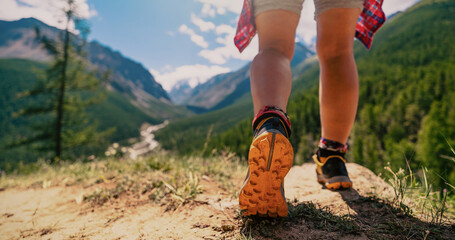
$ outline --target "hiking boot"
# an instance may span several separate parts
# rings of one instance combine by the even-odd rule
[[[313,159],[317,166],[316,165],[317,180],[320,184],[324,184],[327,188],[331,190],[335,190],[343,188],[347,189],[352,187],[352,183],[350,179],[345,165],[346,161],[342,156],[338,155],[331,155],[327,157],[320,157],[318,153],[313,155]]]
[[[253,141],[250,147],[248,159],[249,166],[248,173],[239,196],[239,204],[244,216],[258,215],[261,216],[278,217],[276,216],[284,217],[288,215],[288,210],[285,198],[284,189],[284,178],[291,168],[293,160],[293,149],[288,138],[290,134],[290,128],[283,119],[277,116],[270,116],[259,120],[259,122],[255,128],[255,132]]]

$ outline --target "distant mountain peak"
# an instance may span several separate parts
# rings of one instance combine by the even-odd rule
[[[250,71],[251,63],[248,63],[240,69],[236,71],[217,75],[211,78],[206,82],[197,86],[193,89],[191,91],[187,89],[172,92],[170,95],[177,99],[176,94],[180,94],[176,103],[190,105],[188,106],[203,108],[209,110],[216,110],[230,105],[242,97],[250,92]],[[301,65],[309,58],[316,54],[303,44],[301,43],[296,43],[294,57],[291,63],[291,67],[298,76],[306,67]]]

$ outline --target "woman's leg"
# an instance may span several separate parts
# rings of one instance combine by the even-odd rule
[[[286,130],[289,125],[284,123],[287,118],[279,110],[275,109],[271,112],[262,114],[254,121],[255,127],[255,134],[250,149],[248,158],[249,166],[249,171],[239,196],[239,205],[245,216],[261,214],[272,217],[287,216],[288,210],[283,188],[284,178],[292,166],[293,158],[293,150],[288,138],[290,133]],[[293,55],[295,40],[295,30],[300,16],[293,11],[279,10],[270,10],[258,14],[255,19],[259,37],[259,52],[252,63],[250,76],[255,115],[266,106],[273,106],[285,111],[291,89],[291,75],[290,62]]]
[[[317,17],[317,50],[320,66],[320,110],[322,130],[322,138],[329,139],[344,144],[346,144],[349,135],[355,119],[358,103],[358,77],[356,65],[353,53],[353,44],[356,24],[360,13],[360,8],[336,8],[325,11]]]
[[[254,106],[254,114],[256,115],[260,109],[266,106],[274,106],[286,111],[286,107],[291,90],[292,78],[290,64],[294,53],[295,35],[296,28],[299,20],[299,15],[295,12],[283,10],[272,10],[258,14],[255,19],[259,40],[259,52],[252,62],[250,76],[251,86],[251,90]]]

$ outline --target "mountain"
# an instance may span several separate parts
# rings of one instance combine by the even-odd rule
[[[250,92],[249,83],[249,78],[250,64],[247,65],[235,72],[220,74],[213,77],[206,82],[194,88],[189,98],[184,102],[190,106],[194,106],[204,108],[208,110],[214,110],[222,108],[222,106],[226,106],[245,93]]]
[[[109,81],[110,88],[126,97],[134,105],[157,118],[173,118],[188,115],[189,111],[182,107],[177,107],[173,105],[168,95],[159,83],[157,83],[149,71],[140,64],[124,56],[119,52],[111,49],[95,41],[87,42],[86,48],[88,61],[101,73],[111,70],[111,75]],[[50,57],[40,46],[35,40],[35,27],[39,28],[42,34],[55,39],[62,31],[54,27],[49,26],[38,20],[33,18],[28,18],[15,21],[0,21],[0,58],[19,58],[40,61],[49,61]]]
[[[295,45],[294,55],[292,60],[291,63],[291,69],[295,69],[295,68],[303,63],[309,58],[313,56],[315,56],[315,52],[309,49],[305,46],[299,42],[298,41]]]
[[[174,86],[173,87],[168,93],[172,101],[176,104],[183,105],[187,99],[187,98],[191,93],[193,89],[187,81],[180,81]]]
[[[185,96],[180,96],[178,103],[193,107],[201,108],[210,111],[217,110],[231,105],[246,94],[250,94],[250,80],[249,76],[251,63],[249,63],[237,71],[218,75],[213,77],[206,82],[197,86],[191,91],[186,90],[183,94],[188,94]],[[296,43],[294,57],[291,63],[291,67],[295,75],[300,75],[301,72],[305,70],[308,65],[309,60],[313,59],[314,53],[310,50],[300,43]],[[174,92],[173,96],[177,96]]]
[[[47,53],[41,49],[37,41],[34,40],[36,35],[34,29],[36,27],[42,29],[43,34],[50,35],[55,38],[60,30],[54,27],[49,26],[40,21],[33,18],[28,18],[15,21],[4,21],[0,20],[0,58],[16,58],[29,59],[39,61],[50,61],[51,59]]]

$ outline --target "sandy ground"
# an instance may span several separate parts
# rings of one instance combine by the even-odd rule
[[[393,198],[393,190],[390,185],[386,184],[383,179],[377,176],[370,170],[357,164],[352,163],[348,163],[347,166],[350,177],[353,183],[353,189],[338,191],[331,191],[324,188],[316,181],[315,165],[307,163],[301,166],[294,166],[288,174],[285,180],[286,197],[292,200],[296,199],[300,202],[310,201],[323,207],[328,207],[334,210],[336,214],[342,215],[350,213],[351,214],[356,214],[356,210],[351,207],[348,203],[352,201],[358,200],[360,196],[379,196],[382,198]]]
[[[163,206],[154,204],[149,201],[128,195],[124,195],[114,201],[110,201],[102,206],[95,206],[86,202],[81,202],[82,195],[92,193],[95,186],[86,189],[81,186],[41,188],[36,189],[10,189],[0,192],[0,239],[224,239],[229,239],[240,232],[238,202],[219,187],[217,183],[208,178],[204,178],[201,183],[205,191],[197,197],[196,201],[191,202],[170,211]],[[356,164],[350,163],[347,167],[354,185],[351,190],[333,192],[322,187],[316,180],[313,164],[308,163],[301,166],[296,166],[292,168],[285,180],[286,197],[297,202],[304,202],[311,201],[321,207],[328,207],[333,214],[339,215],[350,214],[356,215],[369,210],[363,209],[361,205],[351,204],[361,196],[379,195],[385,197],[391,197],[392,189],[371,171]],[[304,239],[367,239],[364,234],[349,235],[335,233],[331,235],[316,229],[311,229],[311,225],[295,222],[290,228],[286,227],[274,230],[278,235],[273,238]]]
[[[205,191],[194,201],[180,207],[174,211],[166,211],[165,207],[150,203],[148,200],[136,199],[132,196],[121,196],[118,200],[109,202],[101,206],[94,206],[89,203],[81,202],[82,196],[94,192],[93,187],[85,189],[81,187],[55,187],[44,189],[9,189],[0,193],[0,239],[219,239],[220,232],[213,229],[217,226],[232,225],[232,218],[233,212],[226,213],[227,209],[234,209],[235,202],[230,198],[210,180],[204,180],[202,184]]]

